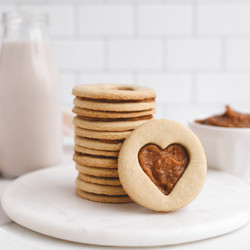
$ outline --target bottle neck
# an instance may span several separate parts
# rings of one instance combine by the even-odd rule
[[[14,41],[38,41],[47,40],[47,33],[45,27],[34,25],[28,25],[30,26],[19,24],[8,24],[10,25],[5,25],[3,32],[3,40]]]
[[[3,17],[3,40],[12,41],[39,41],[46,40],[48,39],[47,28],[47,24],[44,18],[43,20],[42,15],[33,14],[29,13],[6,13]]]

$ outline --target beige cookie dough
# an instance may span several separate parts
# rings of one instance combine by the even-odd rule
[[[110,195],[110,196],[115,195],[127,195],[123,189],[122,186],[114,186],[95,184],[86,182],[78,178],[76,180],[76,187],[81,190],[91,193],[97,194]]]
[[[96,139],[113,140],[121,140],[125,139],[129,136],[132,131],[120,131],[116,132],[102,131],[98,131],[81,128],[76,126],[74,132],[75,130],[75,135],[78,136],[88,138]]]
[[[124,142],[119,155],[118,162],[118,172],[121,184],[129,196],[137,203],[149,209],[157,211],[168,212],[176,210],[185,206],[195,199],[202,189],[206,178],[207,167],[205,153],[199,140],[195,134],[189,129],[183,125],[177,122],[169,120],[154,120],[146,123],[134,130],[128,138]],[[147,144],[154,144],[162,149],[166,149],[170,144],[180,144],[188,151],[189,161],[186,169],[169,194],[165,195],[152,181],[142,168],[139,162],[138,155],[139,151]]]
[[[73,160],[80,165],[86,166],[90,166],[102,168],[113,168],[117,169],[118,165],[117,164],[117,158],[99,157],[87,155],[82,155],[78,153],[75,153],[73,156]]]
[[[95,118],[106,118],[110,119],[127,118],[132,118],[150,115],[156,113],[156,110],[154,109],[142,111],[132,112],[111,112],[99,111],[81,108],[74,106],[72,112],[80,116],[83,116]]]
[[[119,180],[119,178],[113,178],[103,177],[99,177],[83,174],[79,173],[78,178],[86,182],[97,184],[104,185],[117,186],[121,186],[121,184]]]
[[[96,99],[119,100],[140,100],[152,98],[155,98],[155,91],[152,89],[147,87],[134,85],[111,84],[89,84],[87,85],[79,85],[74,87],[72,93],[72,94],[76,96],[89,98]]]
[[[105,122],[87,121],[80,118],[76,116],[73,120],[73,124],[78,127],[91,130],[102,131],[108,131],[112,132],[123,131],[127,131],[132,130],[144,123],[150,120],[146,119],[147,120],[128,121],[123,121]]]
[[[125,103],[127,102],[112,103],[95,101],[89,100],[85,100],[78,97],[77,96],[74,100],[74,105],[80,108],[81,108],[100,111],[117,112],[125,112],[142,111],[154,109],[156,108],[156,104],[154,100],[150,101],[142,102],[144,101],[138,102],[133,102]]]
[[[84,191],[77,188],[76,189],[76,194],[80,197],[91,201],[103,203],[119,203],[117,204],[125,203],[129,203],[133,202],[127,195],[117,196],[100,195],[87,192]]]
[[[75,137],[75,144],[80,146],[92,149],[100,150],[113,151],[119,151],[122,145],[122,142],[119,141],[111,140],[107,142],[105,140],[101,141],[100,139],[92,139],[76,136]]]
[[[106,177],[110,178],[114,177],[118,177],[118,170],[114,168],[103,168],[87,166],[84,166],[76,163],[76,165],[75,167],[78,172],[83,174],[88,175],[99,177]]]

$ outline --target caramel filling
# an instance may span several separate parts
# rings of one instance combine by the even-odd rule
[[[87,156],[93,158],[109,159],[112,159],[117,160],[117,157],[105,156],[92,155],[79,152],[75,151],[75,155],[80,156]]]
[[[250,128],[250,114],[245,114],[237,112],[233,110],[228,106],[226,106],[226,110],[224,114],[212,116],[203,120],[197,120],[194,122],[206,125],[210,125],[214,126],[225,127],[246,128]]]
[[[77,98],[84,101],[84,100],[89,101],[99,102],[110,103],[139,103],[150,102],[154,102],[155,100],[155,98],[146,98],[138,100],[125,100],[121,99],[117,100],[103,99],[97,99],[84,97],[80,97],[78,96]]]
[[[160,190],[163,194],[168,195],[172,190],[186,169],[188,165],[189,160],[189,156],[187,150],[182,145],[178,144],[172,144],[163,150],[154,144],[147,144],[141,148],[138,154],[139,162],[143,170],[148,176],[151,180]]]
[[[148,115],[144,116],[129,118],[96,118],[84,116],[78,116],[80,119],[88,121],[97,121],[104,122],[121,121],[132,121],[145,120],[152,119],[153,117],[153,115]]]
[[[113,140],[103,139],[99,139],[91,138],[81,137],[92,141],[97,141],[106,143],[115,144],[123,143],[125,139],[117,140]]]

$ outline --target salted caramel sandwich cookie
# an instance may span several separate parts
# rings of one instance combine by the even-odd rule
[[[150,99],[154,99],[156,95],[154,90],[150,88],[142,86],[133,85],[111,84],[87,84],[85,85],[79,85],[74,87],[72,93],[74,95],[79,97],[91,99],[105,101],[103,100],[116,101],[124,100],[127,101],[134,101]]]
[[[75,126],[75,127],[74,131],[76,136],[95,139],[114,140],[123,140],[127,138],[130,134],[132,131],[133,130],[125,131],[118,131],[114,132],[106,131],[98,131],[86,129]]]
[[[101,156],[108,157],[106,156],[114,157],[118,158],[119,154],[119,151],[110,151],[100,150],[92,149],[84,147],[77,145],[75,145],[74,148],[75,152],[91,155],[96,156]]]
[[[73,156],[73,160],[78,164],[80,165],[93,167],[106,168],[110,168],[117,169],[118,167],[118,163],[117,158],[113,157],[107,157],[95,156],[79,153],[75,152]]]
[[[118,172],[121,184],[128,195],[137,203],[149,209],[164,212],[170,212],[181,208],[187,205],[196,198],[201,191],[206,178],[207,165],[204,150],[197,136],[189,129],[183,125],[174,121],[161,119],[150,121],[135,129],[125,141],[121,149],[118,160]]]
[[[121,186],[121,184],[119,180],[119,178],[109,177],[98,177],[84,174],[80,173],[79,172],[78,177],[79,179],[89,183],[104,185],[117,186]]]
[[[112,132],[123,131],[127,131],[132,130],[144,123],[154,118],[152,117],[154,116],[149,116],[141,117],[140,119],[136,120],[125,120],[105,121],[93,121],[81,118],[77,116],[73,118],[73,124],[78,127],[90,130],[101,131],[108,131]]]
[[[121,121],[125,122],[134,121],[143,120],[152,119],[153,116],[151,115],[147,115],[143,116],[127,118],[99,118],[93,117],[81,116],[77,116],[81,119],[86,121],[103,122],[114,122]]]
[[[91,183],[85,181],[81,179],[78,178],[80,177],[77,177],[76,182],[76,187],[81,190],[91,193],[98,194],[102,194],[111,196],[114,195],[127,195],[125,191],[123,190],[122,186],[117,186],[103,185]]]
[[[91,193],[81,190],[77,188],[76,189],[76,194],[80,197],[91,201],[103,203],[119,203],[117,204],[125,203],[129,203],[134,202],[126,195],[114,196],[104,195],[100,195]]]
[[[76,97],[74,100],[74,105],[80,108],[88,109],[93,110],[99,111],[118,112],[129,112],[140,111],[151,110],[156,108],[156,104],[154,99],[149,99],[142,101],[128,101],[112,102],[108,102],[105,99],[106,102],[102,102],[97,99],[95,100],[83,98]]]
[[[124,112],[143,111],[148,110],[155,109],[155,91],[150,88],[145,87],[141,86],[131,85],[109,84],[92,84],[90,85],[85,85],[75,86],[73,89],[72,94],[76,96],[74,103],[76,107],[92,110],[100,111],[117,112]]]
[[[114,140],[96,139],[91,139],[77,136],[76,135],[74,140],[76,145],[91,149],[99,150],[114,151],[119,151],[121,147],[124,140]]]
[[[83,174],[91,176],[102,177],[113,178],[117,178],[118,176],[118,170],[115,168],[104,168],[88,166],[84,166],[76,163],[75,169],[81,174]]]
[[[131,112],[115,112],[99,111],[86,109],[75,106],[74,105],[72,112],[78,115],[79,116],[83,116],[93,118],[105,118],[110,119],[129,118],[140,117],[145,116],[152,115],[156,113],[156,110],[154,109],[146,110]]]

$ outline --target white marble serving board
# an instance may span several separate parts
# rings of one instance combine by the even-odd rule
[[[84,200],[76,196],[74,182],[77,173],[73,167],[60,166],[38,171],[22,176],[10,184],[5,191],[2,198],[2,205],[7,215],[15,222],[34,231],[61,239],[77,242],[101,245],[130,246],[152,246],[177,244],[209,238],[233,231],[248,223],[250,216],[249,186],[237,178],[224,173],[209,170],[206,184],[199,197],[188,206],[173,213],[157,213],[146,209],[136,204],[102,204]]]

